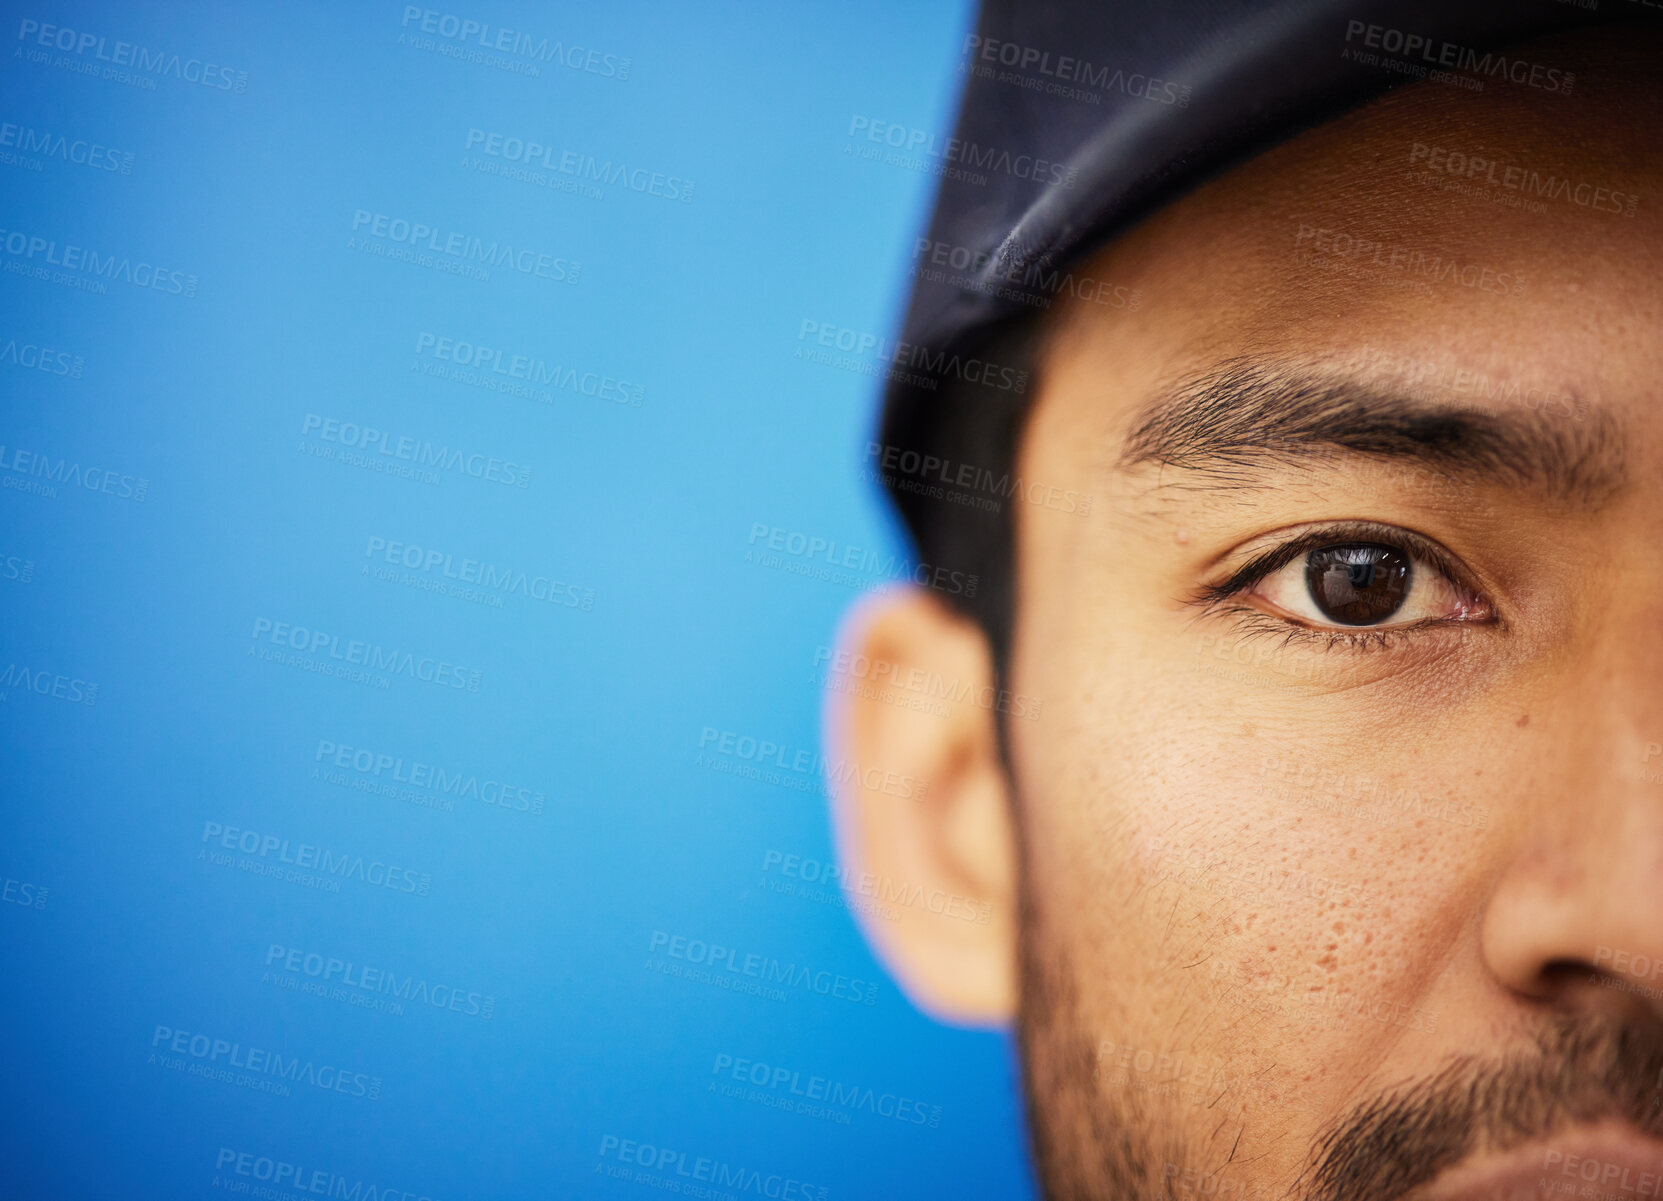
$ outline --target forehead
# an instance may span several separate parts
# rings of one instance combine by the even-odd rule
[[[1663,104],[1656,33],[1610,28],[1518,47],[1519,56],[1577,74],[1571,96],[1492,79],[1481,93],[1420,82],[1289,141],[1167,206],[1096,256],[1083,272],[1137,289],[1145,301],[1135,313],[1103,310],[1075,297],[1054,316],[1053,341],[1046,362],[1096,354],[1120,376],[1172,377],[1247,350],[1290,356],[1341,351],[1390,375],[1457,380],[1456,371],[1541,375],[1540,384],[1592,398],[1633,394],[1656,376],[1658,319],[1663,316]]]

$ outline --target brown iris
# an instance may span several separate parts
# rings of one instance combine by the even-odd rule
[[[1392,616],[1402,605],[1408,594],[1412,575],[1410,557],[1391,546],[1368,543],[1352,543],[1322,547],[1309,553],[1306,570],[1307,588],[1319,611],[1327,618],[1338,623],[1357,626],[1379,623]]]

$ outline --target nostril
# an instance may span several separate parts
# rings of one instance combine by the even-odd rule
[[[1549,961],[1542,968],[1542,976],[1545,984],[1555,991],[1574,990],[1578,988],[1625,988],[1624,976],[1585,958],[1566,957]]]
[[[1645,1015],[1663,1012],[1663,990],[1645,984],[1584,959],[1562,958],[1544,963],[1539,975],[1541,990],[1545,997],[1558,1005],[1585,1011],[1627,1015],[1632,1020],[1641,1020]]]
[[[1610,984],[1608,973],[1587,960],[1573,957],[1550,959],[1539,968],[1537,991],[1546,999],[1562,1001],[1567,997]]]
[[[1568,998],[1594,996],[1620,983],[1611,973],[1586,959],[1571,957],[1552,959],[1544,964],[1539,973],[1540,991],[1547,997],[1562,1003]]]
[[[1604,971],[1588,961],[1574,958],[1560,958],[1548,961],[1542,968],[1542,976],[1549,981],[1559,982],[1581,976],[1590,978],[1605,975]]]

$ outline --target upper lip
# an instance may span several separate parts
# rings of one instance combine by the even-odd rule
[[[1440,1173],[1423,1189],[1414,1194],[1418,1201],[1551,1201],[1556,1197],[1571,1199],[1583,1196],[1582,1189],[1590,1185],[1596,1198],[1663,1198],[1663,1144],[1621,1124],[1595,1127],[1573,1127],[1500,1152],[1488,1153],[1458,1163]]]

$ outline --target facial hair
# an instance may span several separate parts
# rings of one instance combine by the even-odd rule
[[[1524,1047],[1498,1056],[1454,1055],[1437,1072],[1381,1090],[1329,1123],[1313,1139],[1306,1167],[1294,1181],[1259,1181],[1230,1154],[1196,1155],[1197,1139],[1158,1093],[1110,1087],[1100,1080],[1090,1016],[1083,1014],[1064,942],[1048,934],[1023,875],[1020,903],[1018,1040],[1033,1162],[1047,1201],[1393,1201],[1471,1156],[1510,1149],[1577,1126],[1618,1122],[1641,1134],[1663,1139],[1663,1021],[1655,1010],[1636,1005],[1615,1013],[1558,1013],[1541,1020]]]

